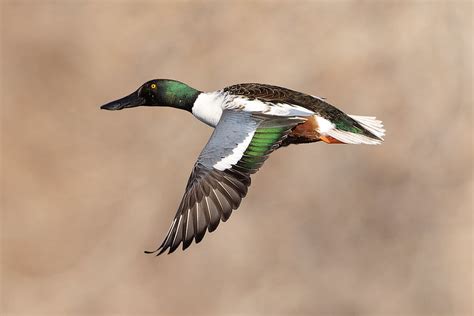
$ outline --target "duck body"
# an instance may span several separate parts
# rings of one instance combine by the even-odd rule
[[[230,86],[218,91],[201,93],[197,98],[192,108],[192,114],[201,121],[213,128],[217,125],[224,110],[231,110],[263,113],[271,116],[294,117],[302,117],[306,118],[305,122],[296,126],[283,142],[282,146],[294,144],[322,141],[329,143],[378,144],[383,140],[384,130],[381,122],[372,117],[350,116],[328,103],[324,99],[281,87],[271,85],[254,83],[244,83]]]
[[[265,161],[274,150],[293,144],[308,143],[322,141],[329,144],[369,144],[373,145],[382,143],[385,132],[382,122],[372,117],[347,115],[321,98],[285,88],[266,84],[248,83],[234,85],[212,92],[203,92],[190,87],[182,82],[164,79],[156,79],[147,82],[130,95],[102,106],[101,109],[116,110],[139,106],[169,106],[191,112],[197,119],[214,128],[214,132],[199,156],[188,181],[185,192],[165,239],[159,248],[151,253],[174,252],[181,243],[184,251],[193,241],[199,243],[207,231],[211,232],[215,230],[221,221],[226,221],[234,210],[238,208],[251,183],[251,175],[259,170]]]

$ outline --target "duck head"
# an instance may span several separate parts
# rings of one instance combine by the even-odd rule
[[[201,92],[179,81],[164,79],[154,79],[145,83],[135,91],[129,95],[101,106],[100,109],[111,110],[120,110],[125,108],[129,108],[141,106],[167,106],[191,111],[194,102]]]

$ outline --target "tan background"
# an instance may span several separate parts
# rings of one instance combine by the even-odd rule
[[[468,2],[389,2],[243,1],[152,2],[146,1],[2,1],[2,219],[2,292],[1,313],[7,315],[467,315],[472,312],[472,144],[472,4]],[[97,106],[129,93],[150,78],[174,78],[206,91],[241,82],[271,83],[326,97],[350,114],[375,115],[384,120],[388,133],[385,144],[377,147],[315,144],[295,146],[276,152],[254,179],[250,193],[232,219],[187,251],[157,258],[142,253],[158,246],[167,231],[194,162],[212,130],[186,113],[167,108],[140,108],[115,112],[100,111]]]

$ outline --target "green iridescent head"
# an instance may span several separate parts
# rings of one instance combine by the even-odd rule
[[[154,79],[145,83],[134,92],[127,96],[117,100],[113,101],[101,106],[101,109],[112,110],[120,110],[126,108],[141,106],[167,106],[191,111],[194,102],[201,92],[179,81],[164,79]]]

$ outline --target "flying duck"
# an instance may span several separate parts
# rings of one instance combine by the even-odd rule
[[[250,83],[237,84],[212,92],[202,92],[176,80],[156,79],[145,83],[130,95],[103,105],[101,109],[118,110],[140,106],[166,106],[184,110],[191,113],[202,122],[214,128],[212,135],[197,159],[186,186],[184,195],[164,240],[157,250],[145,252],[159,255],[165,252],[172,253],[182,244],[183,250],[189,247],[194,239],[196,243],[200,242],[207,231],[211,232],[215,230],[221,221],[227,221],[233,210],[237,209],[246,194],[251,182],[251,174],[257,172],[271,153],[277,149],[293,144],[308,143],[322,141],[328,144],[365,144],[374,145],[382,143],[385,132],[382,122],[373,117],[348,115],[330,104],[325,99],[281,87],[266,84]]]

